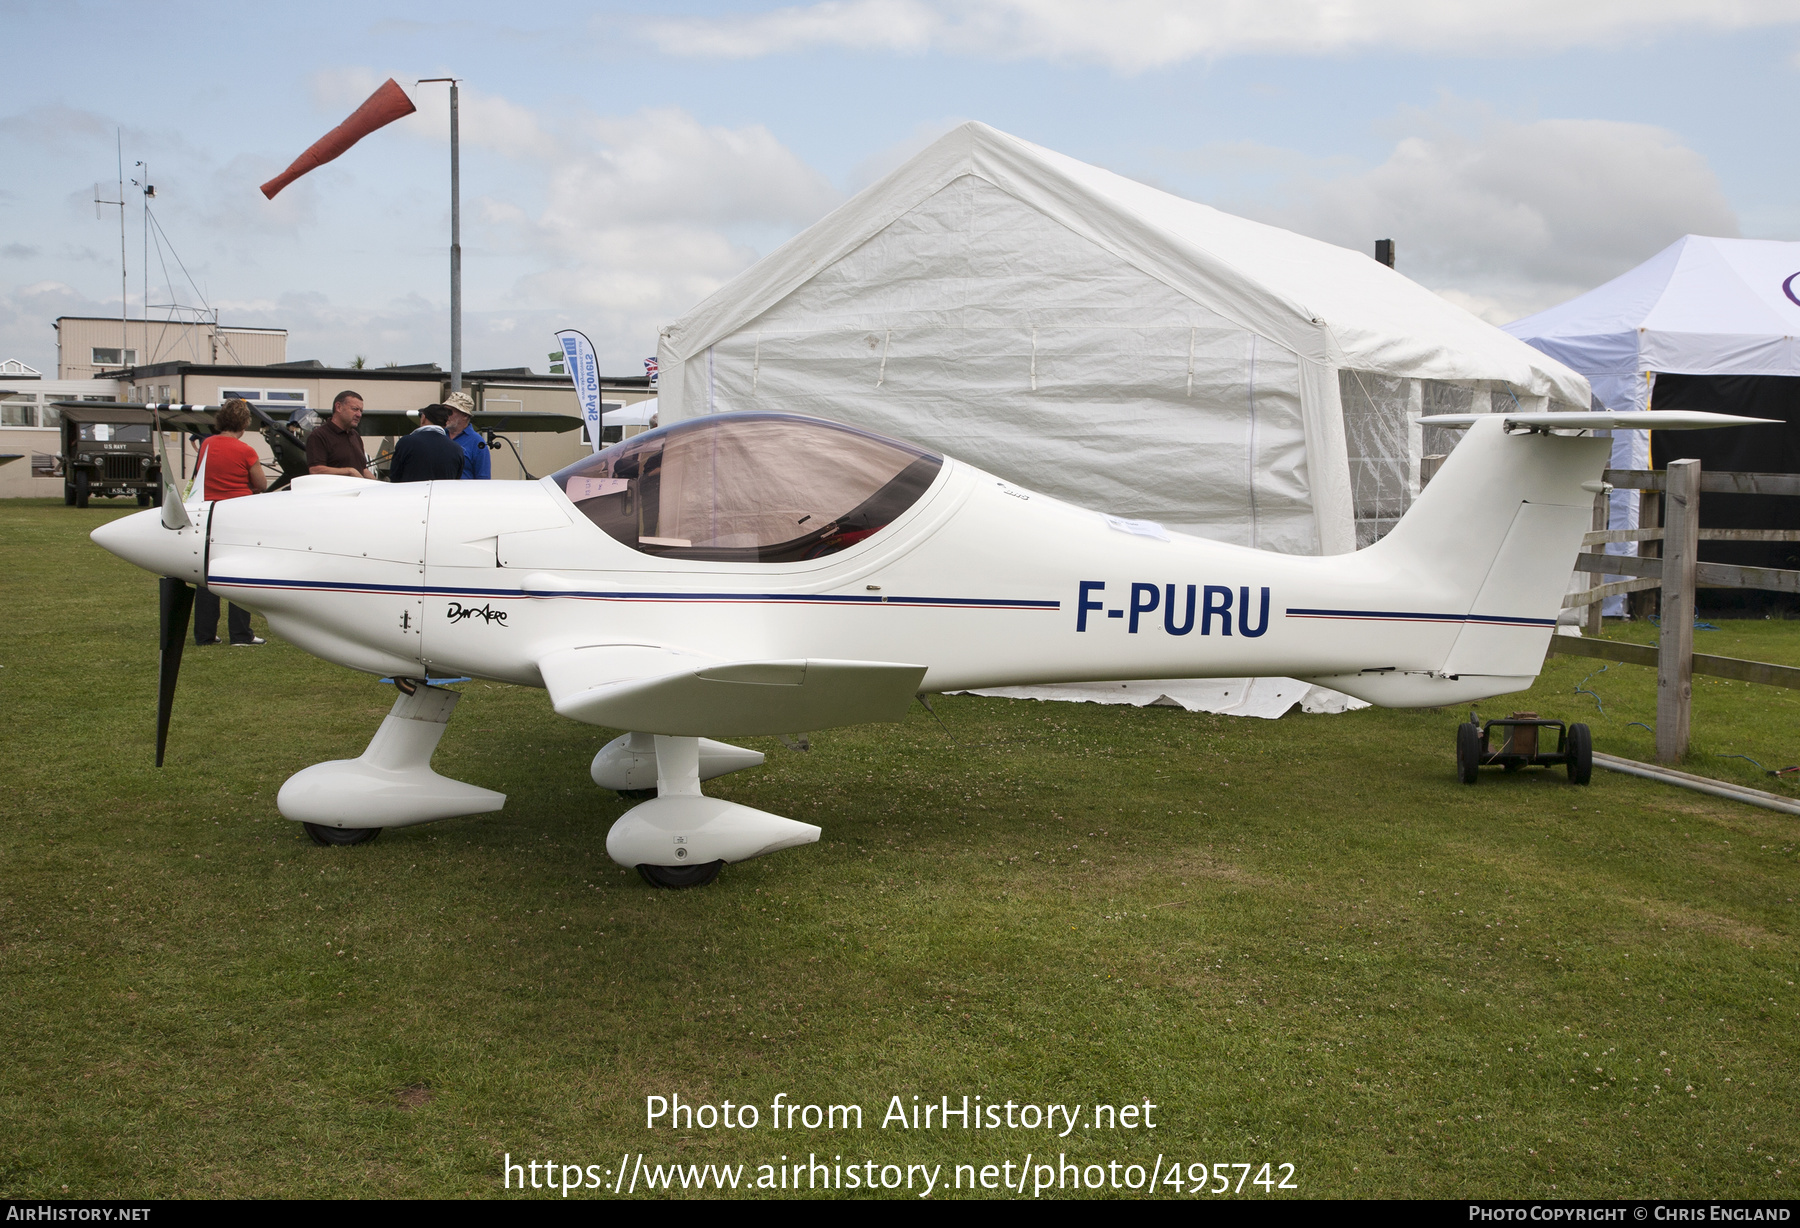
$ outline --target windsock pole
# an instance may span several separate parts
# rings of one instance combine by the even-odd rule
[[[459,146],[459,98],[458,79],[454,78],[421,79],[419,83],[441,82],[449,84],[450,168],[451,179],[450,316],[451,331],[450,340],[450,391],[457,392],[462,390],[460,199]]]

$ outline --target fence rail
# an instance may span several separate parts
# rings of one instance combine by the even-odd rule
[[[1699,493],[1726,493],[1783,496],[1800,496],[1800,474],[1737,472],[1700,473]],[[1644,491],[1664,491],[1667,471],[1645,470],[1606,470],[1603,480],[1617,489],[1634,489]]]
[[[1692,654],[1692,673],[1794,689],[1800,689],[1800,668],[1708,654]],[[1656,646],[1635,644],[1558,635],[1552,638],[1552,653],[1567,656],[1579,656],[1652,667],[1658,666],[1659,651]]]
[[[1698,535],[1700,541],[1763,542],[1800,542],[1800,530],[1722,529],[1701,529]],[[1598,530],[1587,533],[1582,540],[1584,545],[1630,542],[1663,541],[1664,529],[1649,529]]]
[[[1614,488],[1644,491],[1640,529],[1607,529],[1606,495],[1596,495],[1593,528],[1582,540],[1585,547],[1634,541],[1655,552],[1633,556],[1586,552],[1578,556],[1574,570],[1594,578],[1586,589],[1566,595],[1563,607],[1589,606],[1587,624],[1592,636],[1601,630],[1598,604],[1611,596],[1660,590],[1661,633],[1656,647],[1553,634],[1550,652],[1655,667],[1658,672],[1656,755],[1660,762],[1673,764],[1685,756],[1689,743],[1693,673],[1800,690],[1800,668],[1692,652],[1696,588],[1747,588],[1800,594],[1800,571],[1706,563],[1696,558],[1700,541],[1775,542],[1800,541],[1800,530],[1699,529],[1699,508],[1702,493],[1751,494],[1800,497],[1800,474],[1704,473],[1698,460],[1679,460],[1661,471],[1606,470],[1605,481]],[[1621,581],[1597,582],[1606,575],[1635,577]]]

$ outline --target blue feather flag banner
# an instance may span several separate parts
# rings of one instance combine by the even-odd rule
[[[597,452],[602,449],[601,434],[601,421],[602,413],[600,380],[594,350],[588,338],[578,330],[566,329],[557,332],[555,336],[565,356],[565,368],[571,377],[593,449]]]

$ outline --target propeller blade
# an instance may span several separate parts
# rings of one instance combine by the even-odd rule
[[[164,576],[159,579],[160,595],[159,629],[160,643],[155,765],[160,768],[163,764],[174,695],[195,595],[194,588],[182,580]]]
[[[193,522],[182,500],[181,493],[166,453],[166,444],[161,424],[160,412],[153,406],[154,425],[153,430],[156,442],[161,488],[161,520],[164,527],[173,530],[191,528]]]

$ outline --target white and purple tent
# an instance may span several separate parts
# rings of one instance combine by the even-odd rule
[[[1566,303],[1506,325],[1505,331],[1588,378],[1596,402],[1610,410],[1637,411],[1651,407],[1658,376],[1800,377],[1800,243],[1687,235],[1632,270]],[[1642,470],[1652,464],[1648,432],[1621,432],[1614,438],[1613,467]],[[1611,523],[1614,528],[1636,527],[1637,500],[1626,491],[1614,495]],[[1620,598],[1608,602],[1607,613],[1620,610]],[[1635,553],[1632,545],[1611,552]]]

